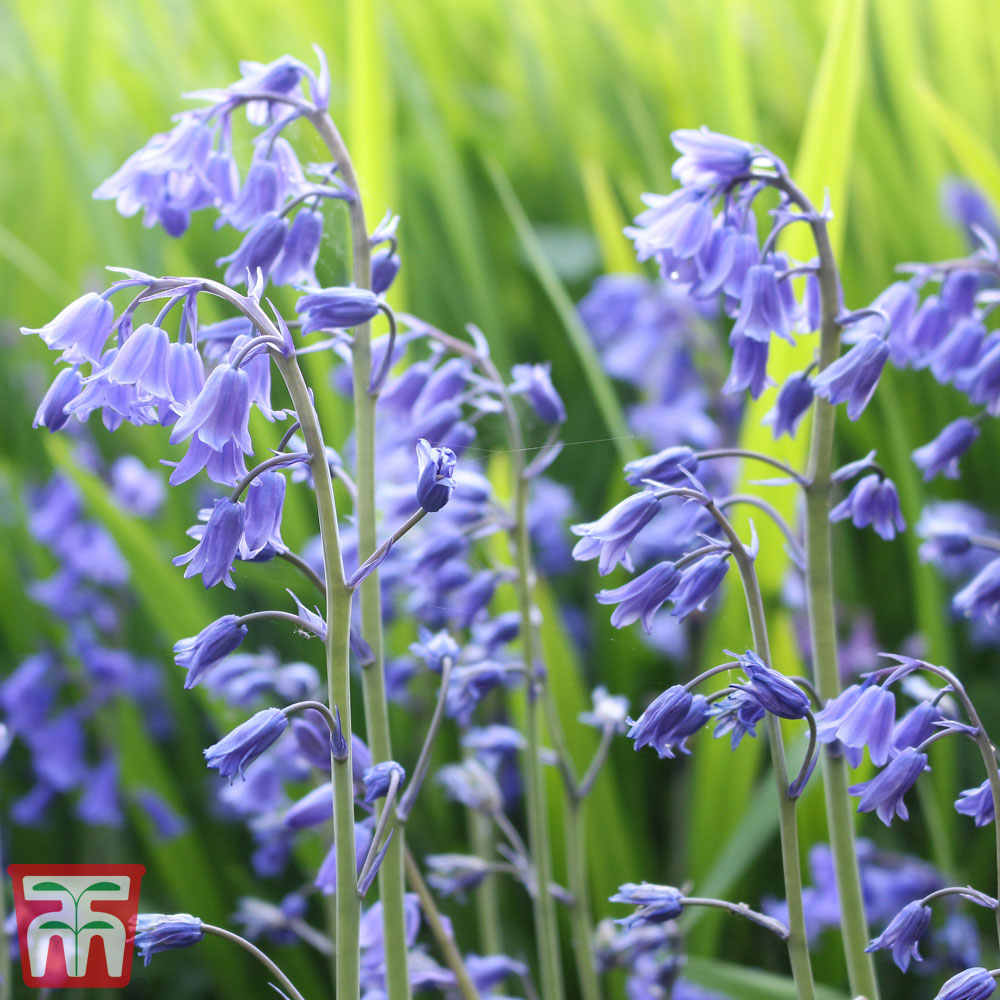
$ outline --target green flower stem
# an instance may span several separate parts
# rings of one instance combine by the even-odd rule
[[[480,943],[484,954],[500,954],[504,953],[500,909],[499,886],[496,875],[489,874],[475,891],[476,912]],[[470,811],[468,825],[474,854],[483,858],[493,858],[496,844],[494,827],[489,818],[477,811]]]
[[[814,675],[819,692],[825,702],[838,696],[841,690],[837,650],[830,514],[835,408],[819,397],[815,401],[808,460],[805,511],[806,587]],[[853,808],[848,792],[847,764],[843,757],[828,750],[821,755],[828,828],[838,890],[845,955],[851,992],[871,1000],[880,1000],[873,956],[864,952],[869,942],[855,841]],[[818,371],[825,370],[840,354],[840,328],[836,319],[841,311],[841,290],[838,270],[825,220],[818,214],[806,196],[786,178],[777,184],[802,210],[812,215],[811,226],[820,264],[817,274],[821,297],[821,320]]]
[[[586,828],[584,816],[585,797],[571,797],[566,813],[567,880],[573,895],[571,917],[575,963],[581,1000],[601,1000],[603,995],[597,974],[593,945],[594,934],[586,867]]]
[[[358,524],[359,552],[374,552],[378,546],[375,495],[375,410],[377,397],[369,391],[372,374],[371,332],[370,323],[355,327],[352,342],[352,375],[355,418],[356,473],[357,502],[355,512]],[[384,640],[380,589],[377,572],[372,572],[360,585],[361,631],[373,654],[373,661],[362,668],[362,688],[368,741],[374,763],[393,759],[384,676]],[[400,829],[390,844],[378,873],[379,897],[383,904],[387,1000],[409,1000],[411,993],[408,973],[404,903],[404,832]],[[355,287],[371,288],[371,249],[359,185],[347,147],[328,113],[310,113],[309,118],[336,162],[345,185],[356,195],[349,205],[352,251],[352,274]]]
[[[789,797],[788,771],[779,719],[769,713],[767,717],[768,735],[778,795],[780,839],[786,896],[789,913],[787,947],[798,1000],[815,1000],[815,989],[806,934],[802,894],[803,887],[795,800]],[[733,557],[741,577],[747,605],[755,651],[765,664],[771,665],[768,635],[762,597],[751,557],[728,520],[712,502],[706,506],[723,529],[732,546]]]
[[[202,930],[206,933],[221,938],[237,945],[261,962],[275,978],[277,984],[290,1000],[303,1000],[302,996],[281,970],[267,955],[246,939],[226,929],[212,925],[202,923]]]
[[[332,479],[318,417],[297,360],[276,354],[275,360],[290,394],[311,458],[326,576],[326,616],[327,620],[326,659],[329,707],[338,709],[348,750],[346,760],[331,760],[334,791],[334,831],[336,858],[336,1000],[356,1000],[360,993],[359,963],[360,900],[357,891],[354,821],[354,795],[351,756],[351,702],[349,656],[352,592],[345,581]]]

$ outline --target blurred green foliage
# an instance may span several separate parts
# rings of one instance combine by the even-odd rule
[[[1000,204],[1000,6],[992,0],[548,0],[284,0],[159,0],[9,0],[0,7],[0,149],[0,329],[5,359],[0,375],[6,418],[0,453],[5,543],[0,558],[0,651],[4,672],[41,642],[48,626],[24,594],[23,580],[41,565],[23,529],[20,488],[70,460],[64,446],[45,447],[30,418],[52,370],[42,344],[18,336],[18,325],[39,326],[84,289],[102,287],[104,263],[172,273],[208,272],[233,239],[202,220],[178,243],[90,199],[91,190],[182,105],[181,92],[230,82],[239,59],[269,60],[287,52],[309,61],[316,42],[331,58],[334,113],[354,154],[370,219],[399,210],[404,264],[395,303],[449,330],[474,321],[489,335],[499,362],[552,359],[556,385],[607,393],[581,345],[568,304],[581,296],[596,273],[636,267],[621,228],[638,208],[641,191],[669,189],[670,129],[702,125],[762,142],[795,166],[815,199],[829,186],[842,253],[846,302],[861,307],[890,282],[896,261],[949,257],[961,244],[938,210],[938,186],[949,172],[967,175]],[[621,745],[599,787],[594,815],[618,814],[614,834],[593,853],[593,888],[599,917],[611,912],[604,899],[621,880],[705,878],[718,891],[753,900],[774,886],[773,841],[753,755],[735,762],[717,745],[668,783],[664,766]],[[99,483],[83,483],[91,512],[107,521],[136,572],[136,645],[162,661],[183,727],[175,746],[155,746],[124,713],[108,722],[123,742],[129,769],[185,808],[203,811],[200,742],[220,724],[203,698],[181,698],[169,646],[216,615],[290,583],[257,577],[236,599],[184,583],[167,558],[182,549],[194,494],[176,490],[155,536],[111,511]],[[919,630],[931,655],[970,676],[988,717],[997,720],[991,657],[975,652],[947,619],[944,587],[917,559],[913,533],[891,545],[845,529],[839,536],[840,590],[846,608],[871,608],[883,648],[895,648]],[[239,894],[255,890],[245,866],[249,843],[241,831],[206,820],[197,832],[154,851],[141,833],[117,839],[75,828],[68,823],[40,833],[14,830],[14,859],[138,858],[148,864],[146,903],[223,919]],[[676,674],[629,632],[614,635],[589,597],[597,583],[590,564],[558,585],[558,598],[583,604],[596,634],[584,655],[566,640],[552,599],[550,654],[564,717],[570,722],[598,680],[642,703]],[[902,488],[906,516],[912,525],[926,495],[907,458],[957,407],[956,397],[914,374],[892,375],[859,425],[841,427],[840,449],[851,457],[873,447]],[[620,454],[639,446],[623,436],[614,401],[593,406],[582,392],[568,391],[567,448],[554,473],[573,487],[582,520],[596,515],[619,485]],[[953,848],[956,763],[942,761],[934,788],[941,816],[933,856],[960,880],[990,879],[988,832]],[[249,971],[214,945],[192,962],[163,963],[175,986],[237,997]],[[934,495],[964,495],[992,505],[997,434],[990,428],[968,462],[961,488],[934,486]],[[459,842],[457,817],[437,804],[411,833],[418,852]],[[133,450],[151,464],[166,454],[165,436],[127,430],[101,448]],[[744,641],[737,600],[711,631],[711,646]],[[727,931],[724,958],[753,964],[758,957],[751,931]],[[307,993],[322,967],[288,956],[290,971]],[[304,506],[286,516],[286,538],[300,539],[313,530]],[[931,845],[918,809],[907,846],[927,853]],[[700,952],[716,950],[715,922],[706,919],[693,941]],[[819,795],[804,803],[808,835],[821,836]],[[839,982],[835,950],[818,958],[821,979]],[[333,398],[321,399],[323,417],[345,428],[343,407]],[[8,767],[1,778],[4,803],[24,781]],[[865,819],[864,828],[887,844],[898,839]],[[336,275],[342,246],[328,247],[330,274]],[[771,577],[780,578],[778,556],[765,551]],[[311,652],[284,640],[289,657]],[[310,360],[311,376],[323,378],[323,362]]]

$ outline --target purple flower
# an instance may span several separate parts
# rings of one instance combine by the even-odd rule
[[[971,367],[978,361],[985,337],[985,328],[982,322],[967,316],[958,322],[934,351],[930,360],[930,368],[935,378],[942,383],[950,382],[962,371]]]
[[[809,714],[810,704],[808,696],[790,680],[782,674],[764,664],[753,651],[747,650],[743,655],[732,654],[737,660],[750,682],[749,691],[769,713],[781,718],[792,720],[805,718]]]
[[[41,328],[21,328],[22,334],[38,334],[50,349],[64,351],[69,360],[87,360],[96,363],[100,362],[106,341],[110,335],[114,312],[111,302],[91,291],[67,306],[53,319]]]
[[[197,397],[176,423],[171,434],[170,443],[177,444],[192,436],[216,452],[221,452],[227,444],[235,444],[244,454],[252,454],[252,444],[249,436],[250,382],[247,372],[224,363],[217,366],[211,373]]]
[[[465,965],[478,991],[483,994],[488,994],[505,979],[511,976],[523,977],[527,975],[528,969],[525,963],[504,955],[481,956],[469,953],[465,958]]]
[[[868,748],[870,758],[875,765],[880,767],[888,761],[893,747],[893,733],[896,706],[893,694],[882,686],[871,685],[863,688],[853,686],[847,689],[835,700],[827,704],[816,717],[822,742],[831,742],[834,737],[848,749],[857,751],[859,760],[864,747]],[[828,726],[833,730],[828,733]]]
[[[644,924],[661,923],[678,918],[683,911],[683,894],[674,887],[643,882],[642,884],[628,883],[620,886],[618,892],[608,901],[636,906],[637,910],[632,915],[617,922],[628,928]]]
[[[243,503],[233,501],[227,497],[216,501],[214,508],[196,546],[187,552],[174,558],[173,565],[186,565],[185,579],[201,573],[205,589],[222,582],[230,589],[236,589],[231,573],[243,534],[247,510]]]
[[[197,636],[179,640],[174,646],[175,661],[188,671],[184,686],[190,688],[196,685],[226,657],[240,646],[248,633],[247,627],[234,615],[226,615],[205,627]]]
[[[445,629],[433,634],[421,625],[418,630],[419,641],[410,645],[410,652],[424,660],[429,668],[436,673],[441,673],[444,659],[449,657],[453,663],[457,660],[461,650],[458,644]]]
[[[909,282],[899,281],[892,284],[877,297],[872,304],[872,308],[879,310],[888,320],[887,338],[893,363],[901,367],[909,360],[910,344],[908,337],[911,324],[918,302],[918,294],[916,288]],[[863,318],[849,327],[851,341],[859,340],[865,334],[882,334],[885,326],[884,319],[877,314]]]
[[[989,624],[993,622],[1000,607],[1000,558],[988,562],[967,585],[959,591],[952,600],[955,610],[967,617],[984,618]]]
[[[975,232],[976,226],[996,239],[1000,236],[1000,225],[989,201],[975,185],[961,178],[949,178],[942,184],[942,206],[946,215],[965,229],[967,238],[974,245],[980,242]]]
[[[682,686],[675,685],[659,695],[635,721],[629,720],[631,727],[626,735],[634,741],[634,750],[638,751],[646,746],[652,746],[661,759],[673,759],[675,750],[685,754],[689,752],[686,748],[685,741],[702,727],[709,717],[709,706],[703,696],[693,695]]]
[[[159,510],[165,498],[166,491],[162,477],[148,468],[134,455],[123,455],[114,461],[110,470],[112,489],[115,500],[128,512],[144,517],[151,517]]]
[[[323,231],[323,216],[321,212],[308,209],[300,209],[287,232],[281,252],[274,264],[271,274],[272,281],[277,285],[316,285],[315,269],[318,258]]]
[[[756,725],[766,716],[766,711],[752,690],[741,687],[714,703],[711,709],[711,714],[716,720],[716,725],[713,731],[713,738],[719,738],[727,733],[731,734],[731,749],[736,750],[744,736],[756,737]]]
[[[946,478],[959,479],[958,461],[979,436],[979,429],[975,423],[967,418],[959,418],[946,426],[933,441],[913,451],[912,456],[914,461],[923,471],[925,481],[929,481],[939,474],[944,474]]]
[[[682,577],[673,595],[674,605],[671,613],[681,620],[694,611],[703,609],[705,604],[722,583],[728,569],[728,555],[708,555],[683,571]]]
[[[860,528],[871,525],[878,535],[886,540],[892,540],[898,532],[905,529],[905,523],[900,510],[898,493],[892,480],[873,472],[858,481],[847,496],[830,512],[830,520],[836,522],[850,518],[855,526]]]
[[[641,619],[644,631],[648,634],[652,631],[653,616],[675,589],[682,576],[672,562],[661,562],[622,586],[614,589],[601,591],[595,596],[599,604],[618,604],[611,617],[611,624],[618,629]]]
[[[949,333],[948,308],[942,303],[937,295],[930,295],[922,303],[911,324],[908,335],[914,367],[923,368],[929,364],[933,353]]]
[[[600,685],[592,690],[592,710],[579,714],[578,721],[585,725],[589,725],[601,730],[610,730],[623,733],[627,730],[628,699],[624,696],[610,694],[605,686]]]
[[[285,547],[280,534],[280,530],[286,487],[286,478],[274,469],[263,473],[246,489],[246,517],[244,531],[244,542],[251,555],[260,551],[270,544],[275,550],[282,551]]]
[[[204,935],[201,920],[188,914],[163,915],[159,914],[139,914],[135,930],[135,944],[143,958],[144,965],[148,966],[152,955],[164,951],[191,946],[201,941]]]
[[[645,491],[625,499],[596,521],[571,526],[570,530],[582,538],[574,547],[572,554],[576,561],[586,561],[599,556],[599,575],[607,575],[619,562],[631,570],[631,562],[627,554],[628,548],[644,527],[655,517],[659,510],[659,502],[653,492]]]
[[[405,769],[395,761],[389,760],[377,764],[365,770],[363,778],[365,791],[364,798],[365,803],[371,805],[378,799],[385,797],[388,793],[393,775],[397,775],[397,788],[402,786],[406,775]]]
[[[171,395],[168,380],[168,356],[170,341],[167,332],[158,326],[143,323],[121,345],[107,373],[108,380],[113,384],[135,385],[138,391],[162,398],[167,398]]]
[[[858,812],[875,811],[884,824],[890,826],[895,814],[905,821],[909,818],[903,798],[927,766],[927,755],[907,747],[871,780],[849,787],[849,794],[859,797]]]
[[[972,402],[986,405],[988,413],[996,417],[1000,411],[1000,342],[995,342],[995,334],[992,334],[989,340],[984,342],[982,351],[971,368],[961,374],[956,381],[956,386],[967,394]]]
[[[400,258],[393,245],[389,247],[381,247],[372,254],[371,261],[371,279],[372,291],[377,295],[382,295],[390,288],[399,272],[401,263]]]
[[[891,949],[893,961],[904,973],[908,969],[911,959],[922,960],[918,950],[919,941],[929,927],[932,915],[931,908],[918,900],[910,903],[896,914],[882,933],[869,944],[865,951],[872,952],[882,949]]]
[[[626,481],[632,485],[640,485],[645,480],[651,480],[669,486],[685,484],[689,481],[684,472],[697,473],[698,463],[693,451],[684,445],[667,448],[653,455],[627,463],[624,468]]]
[[[482,764],[474,758],[469,758],[460,763],[445,766],[437,772],[436,779],[443,787],[447,797],[477,811],[492,813],[503,806],[503,797],[495,776]]]
[[[991,973],[984,968],[977,967],[966,970],[949,979],[942,987],[934,1000],[987,1000],[994,992],[996,988],[996,981]]]
[[[70,415],[66,408],[80,393],[83,387],[82,380],[77,368],[62,368],[45,394],[36,412],[32,426],[36,428],[40,426],[54,432],[62,428],[70,420]]]
[[[774,406],[764,418],[763,422],[770,425],[775,439],[786,433],[793,438],[799,423],[813,401],[814,395],[812,385],[808,376],[804,373],[793,373],[778,390]]]
[[[956,811],[960,814],[972,817],[977,827],[985,826],[994,821],[995,816],[993,800],[989,781],[987,780],[977,787],[963,790],[955,804]]]
[[[288,718],[280,709],[268,708],[257,713],[204,751],[207,766],[216,769],[231,782],[236,774],[244,778],[245,769],[276,741],[290,724]]]
[[[877,334],[867,334],[846,353],[814,377],[812,383],[815,394],[826,399],[834,405],[847,401],[848,419],[857,420],[871,399],[890,352],[888,344]]]
[[[723,185],[746,174],[749,170],[755,155],[753,144],[710,131],[705,126],[698,130],[685,129],[672,131],[671,139],[674,145],[683,155],[674,163],[672,174],[685,186],[705,188]]]
[[[916,706],[894,725],[891,742],[893,752],[898,752],[908,747],[916,748],[939,729],[935,724],[944,718],[939,708],[931,702],[925,700]]]
[[[791,318],[787,312],[778,283],[774,267],[769,264],[759,264],[749,268],[745,277],[741,297],[740,310],[731,333],[730,344],[744,337],[767,344],[772,332],[791,342]]]
[[[445,897],[463,893],[480,885],[492,871],[490,864],[477,856],[456,854],[427,855],[424,860],[428,868],[427,882]]]
[[[437,512],[447,504],[456,486],[454,475],[457,460],[454,452],[448,447],[433,448],[425,438],[419,438],[416,446],[419,470],[416,491],[417,503],[427,512]]]
[[[351,287],[331,287],[301,297],[296,304],[296,311],[303,316],[301,332],[305,335],[317,330],[350,328],[370,321],[378,311],[379,305],[377,296],[370,290]]]
[[[723,393],[731,394],[747,390],[754,399],[759,397],[768,383],[767,366],[769,347],[767,342],[744,336],[734,336],[730,336],[730,343],[733,348],[733,355],[729,374],[722,388]]]
[[[557,424],[566,421],[566,410],[562,400],[551,381],[551,364],[547,362],[540,364],[520,364],[512,366],[512,373],[514,380],[510,386],[510,392],[525,394],[535,413],[546,424]]]
[[[265,214],[275,214],[280,207],[279,176],[277,165],[273,160],[256,156],[248,171],[246,179],[236,199],[223,213],[218,224],[227,223],[240,231],[248,231]]]
[[[692,257],[699,252],[710,235],[712,227],[712,212],[709,199],[701,192],[682,188],[669,195],[645,194],[641,198],[648,208],[635,219],[636,226],[625,228],[626,235],[633,239],[638,259],[642,262],[658,253],[666,252],[681,260]]]
[[[228,264],[223,277],[227,284],[232,286],[243,282],[254,283],[258,271],[267,279],[285,244],[288,231],[288,220],[273,212],[268,212],[259,218],[236,250],[216,261],[217,266]]]

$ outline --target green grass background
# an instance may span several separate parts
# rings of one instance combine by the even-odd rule
[[[788,161],[816,200],[830,190],[848,305],[863,306],[890,281],[896,261],[952,256],[962,244],[938,208],[939,184],[951,172],[973,179],[1000,204],[1000,6],[990,0],[439,0],[341,0],[116,2],[112,0],[5,0],[0,6],[0,328],[4,424],[0,444],[0,491],[5,542],[0,553],[0,672],[39,645],[50,627],[24,594],[24,580],[45,565],[23,530],[22,486],[71,461],[63,443],[31,430],[31,414],[51,374],[46,350],[16,327],[41,325],[82,290],[103,285],[105,263],[173,273],[208,271],[232,240],[201,219],[177,242],[90,199],[92,189],[182,106],[180,92],[230,82],[240,58],[267,61],[287,52],[309,61],[314,41],[329,55],[333,80],[332,109],[354,154],[371,219],[390,207],[402,214],[403,267],[395,302],[448,330],[473,320],[487,332],[499,362],[548,359],[569,403],[568,442],[554,473],[573,488],[582,520],[596,516],[619,488],[619,460],[641,445],[623,436],[620,405],[589,357],[571,308],[597,273],[636,268],[621,231],[645,191],[670,189],[671,128],[707,126],[764,143]],[[760,760],[702,741],[692,763],[673,768],[633,754],[622,741],[592,809],[603,825],[591,862],[599,917],[612,911],[602,900],[623,880],[685,880],[753,902],[777,884],[770,785],[757,792]],[[176,490],[155,534],[113,512],[100,483],[77,472],[93,513],[106,520],[135,569],[135,644],[162,661],[182,728],[175,745],[156,746],[123,705],[104,721],[124,747],[127,781],[156,786],[174,802],[203,816],[202,740],[225,722],[204,699],[181,696],[169,646],[220,613],[279,593],[292,579],[256,577],[235,599],[184,582],[167,558],[183,549],[193,494]],[[13,860],[136,859],[147,863],[146,903],[223,920],[239,893],[256,891],[246,869],[247,837],[206,817],[193,834],[159,847],[139,829],[114,837],[75,826],[65,819],[40,834],[13,831]],[[974,651],[947,618],[941,582],[917,561],[913,532],[891,545],[846,529],[838,535],[840,592],[847,608],[871,607],[885,649],[921,631],[931,655],[969,676],[989,718],[997,719],[995,656]],[[556,598],[579,601],[592,618],[596,639],[582,655],[557,627],[546,632],[559,707],[570,723],[598,680],[642,703],[676,674],[630,633],[614,634],[590,599],[597,579],[588,563],[545,595],[557,624]],[[911,525],[927,495],[907,457],[961,407],[955,396],[912,374],[890,374],[862,422],[841,428],[840,448],[846,459],[873,447],[900,485]],[[978,780],[970,761],[941,758],[925,804],[904,834],[862,826],[882,842],[928,853],[960,879],[991,884],[989,831],[973,835],[949,809],[957,788]],[[215,942],[180,961],[161,958],[146,976],[170,976],[175,994],[243,996],[251,971]],[[704,956],[784,970],[783,957],[751,932],[706,919],[691,933],[701,978],[723,985],[733,973]],[[989,428],[968,462],[962,486],[932,486],[934,496],[967,496],[994,505],[996,432]],[[420,852],[459,842],[458,817],[438,804],[412,834]],[[102,448],[134,451],[151,463],[166,454],[162,436],[125,429]],[[711,648],[745,641],[740,603],[727,601],[711,633]],[[315,997],[323,967],[289,951],[282,956]],[[764,583],[773,595],[781,577],[780,545],[764,534]],[[807,796],[802,824],[809,839],[822,838],[821,795]],[[821,978],[837,987],[842,977],[834,943],[817,957]],[[299,540],[311,530],[305,506],[286,515],[286,537]],[[785,986],[739,976],[747,996],[780,996]],[[795,670],[787,623],[774,619],[785,668]],[[3,802],[24,784],[10,764],[0,774]],[[343,407],[329,400],[322,415],[346,428]],[[592,743],[574,733],[574,749],[584,761]],[[748,443],[764,442],[751,418],[744,433]],[[330,275],[337,274],[339,246],[329,246]],[[309,374],[322,379],[325,362],[313,358]],[[779,453],[794,461],[799,445],[784,444]],[[285,639],[288,656],[312,655]]]

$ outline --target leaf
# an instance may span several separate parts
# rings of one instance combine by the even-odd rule
[[[66,923],[58,920],[51,920],[43,922],[40,926],[40,929],[63,929],[71,931],[74,929]]]
[[[107,881],[101,881],[88,886],[84,891],[120,891],[122,887],[119,884]]]
[[[493,157],[486,157],[485,165],[516,232],[530,264],[560,319],[581,366],[591,395],[603,419],[608,432],[613,437],[621,462],[628,462],[639,456],[635,436],[629,430],[615,389],[577,312],[573,302],[546,255],[544,249],[503,169]]]
[[[33,888],[36,890],[45,891],[63,891],[71,894],[68,888],[54,881],[46,881],[35,884]]]
[[[81,931],[85,930],[106,929],[113,929],[113,925],[107,921],[101,920],[95,920],[89,922],[82,927]]]
[[[710,989],[723,991],[744,1000],[798,1000],[794,983],[791,978],[740,965],[697,957],[689,956],[684,964],[684,978],[696,984]],[[846,994],[827,986],[817,985],[815,991],[816,1000],[847,1000]]]

